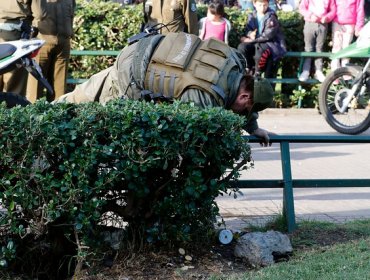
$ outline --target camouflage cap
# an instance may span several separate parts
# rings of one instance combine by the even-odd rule
[[[267,79],[261,78],[256,78],[254,82],[253,107],[252,105],[251,113],[252,112],[256,112],[261,111],[269,107],[272,103],[273,98],[274,94],[274,91],[270,83]]]

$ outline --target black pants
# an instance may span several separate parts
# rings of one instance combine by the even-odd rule
[[[247,68],[251,69],[255,69],[255,71],[262,72],[266,73],[264,74],[265,78],[272,78],[276,77],[276,72],[278,63],[273,61],[272,55],[270,55],[267,61],[266,65],[264,69],[258,69],[259,62],[264,51],[268,48],[267,44],[263,43],[239,43],[237,50],[243,54],[247,61]]]

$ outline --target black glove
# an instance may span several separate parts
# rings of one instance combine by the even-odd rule
[[[21,26],[21,39],[30,39],[31,37],[32,26],[27,22],[26,21],[22,21]]]
[[[21,28],[21,39],[28,39],[37,37],[38,33],[38,28],[31,25],[27,22],[26,21],[22,21]]]
[[[39,30],[37,27],[33,26],[31,28],[31,38],[36,38],[38,36]]]

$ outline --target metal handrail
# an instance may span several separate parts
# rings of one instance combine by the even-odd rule
[[[290,153],[290,143],[370,143],[370,136],[358,135],[360,136],[328,135],[271,135],[270,137],[271,143],[280,143],[280,147],[283,178],[274,180],[240,180],[232,182],[232,186],[240,188],[283,188],[283,214],[287,224],[288,232],[292,232],[296,227],[293,190],[295,188],[311,188],[334,187],[370,187],[370,179],[293,179],[292,177]],[[260,139],[254,136],[243,136],[244,139],[250,143],[259,143]]]

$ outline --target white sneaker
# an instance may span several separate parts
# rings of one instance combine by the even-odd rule
[[[318,70],[315,72],[314,78],[317,79],[321,84],[325,79],[326,78],[322,71]]]
[[[298,79],[299,81],[304,82],[308,80],[310,72],[309,74],[309,71],[305,70],[300,74],[300,75]]]

